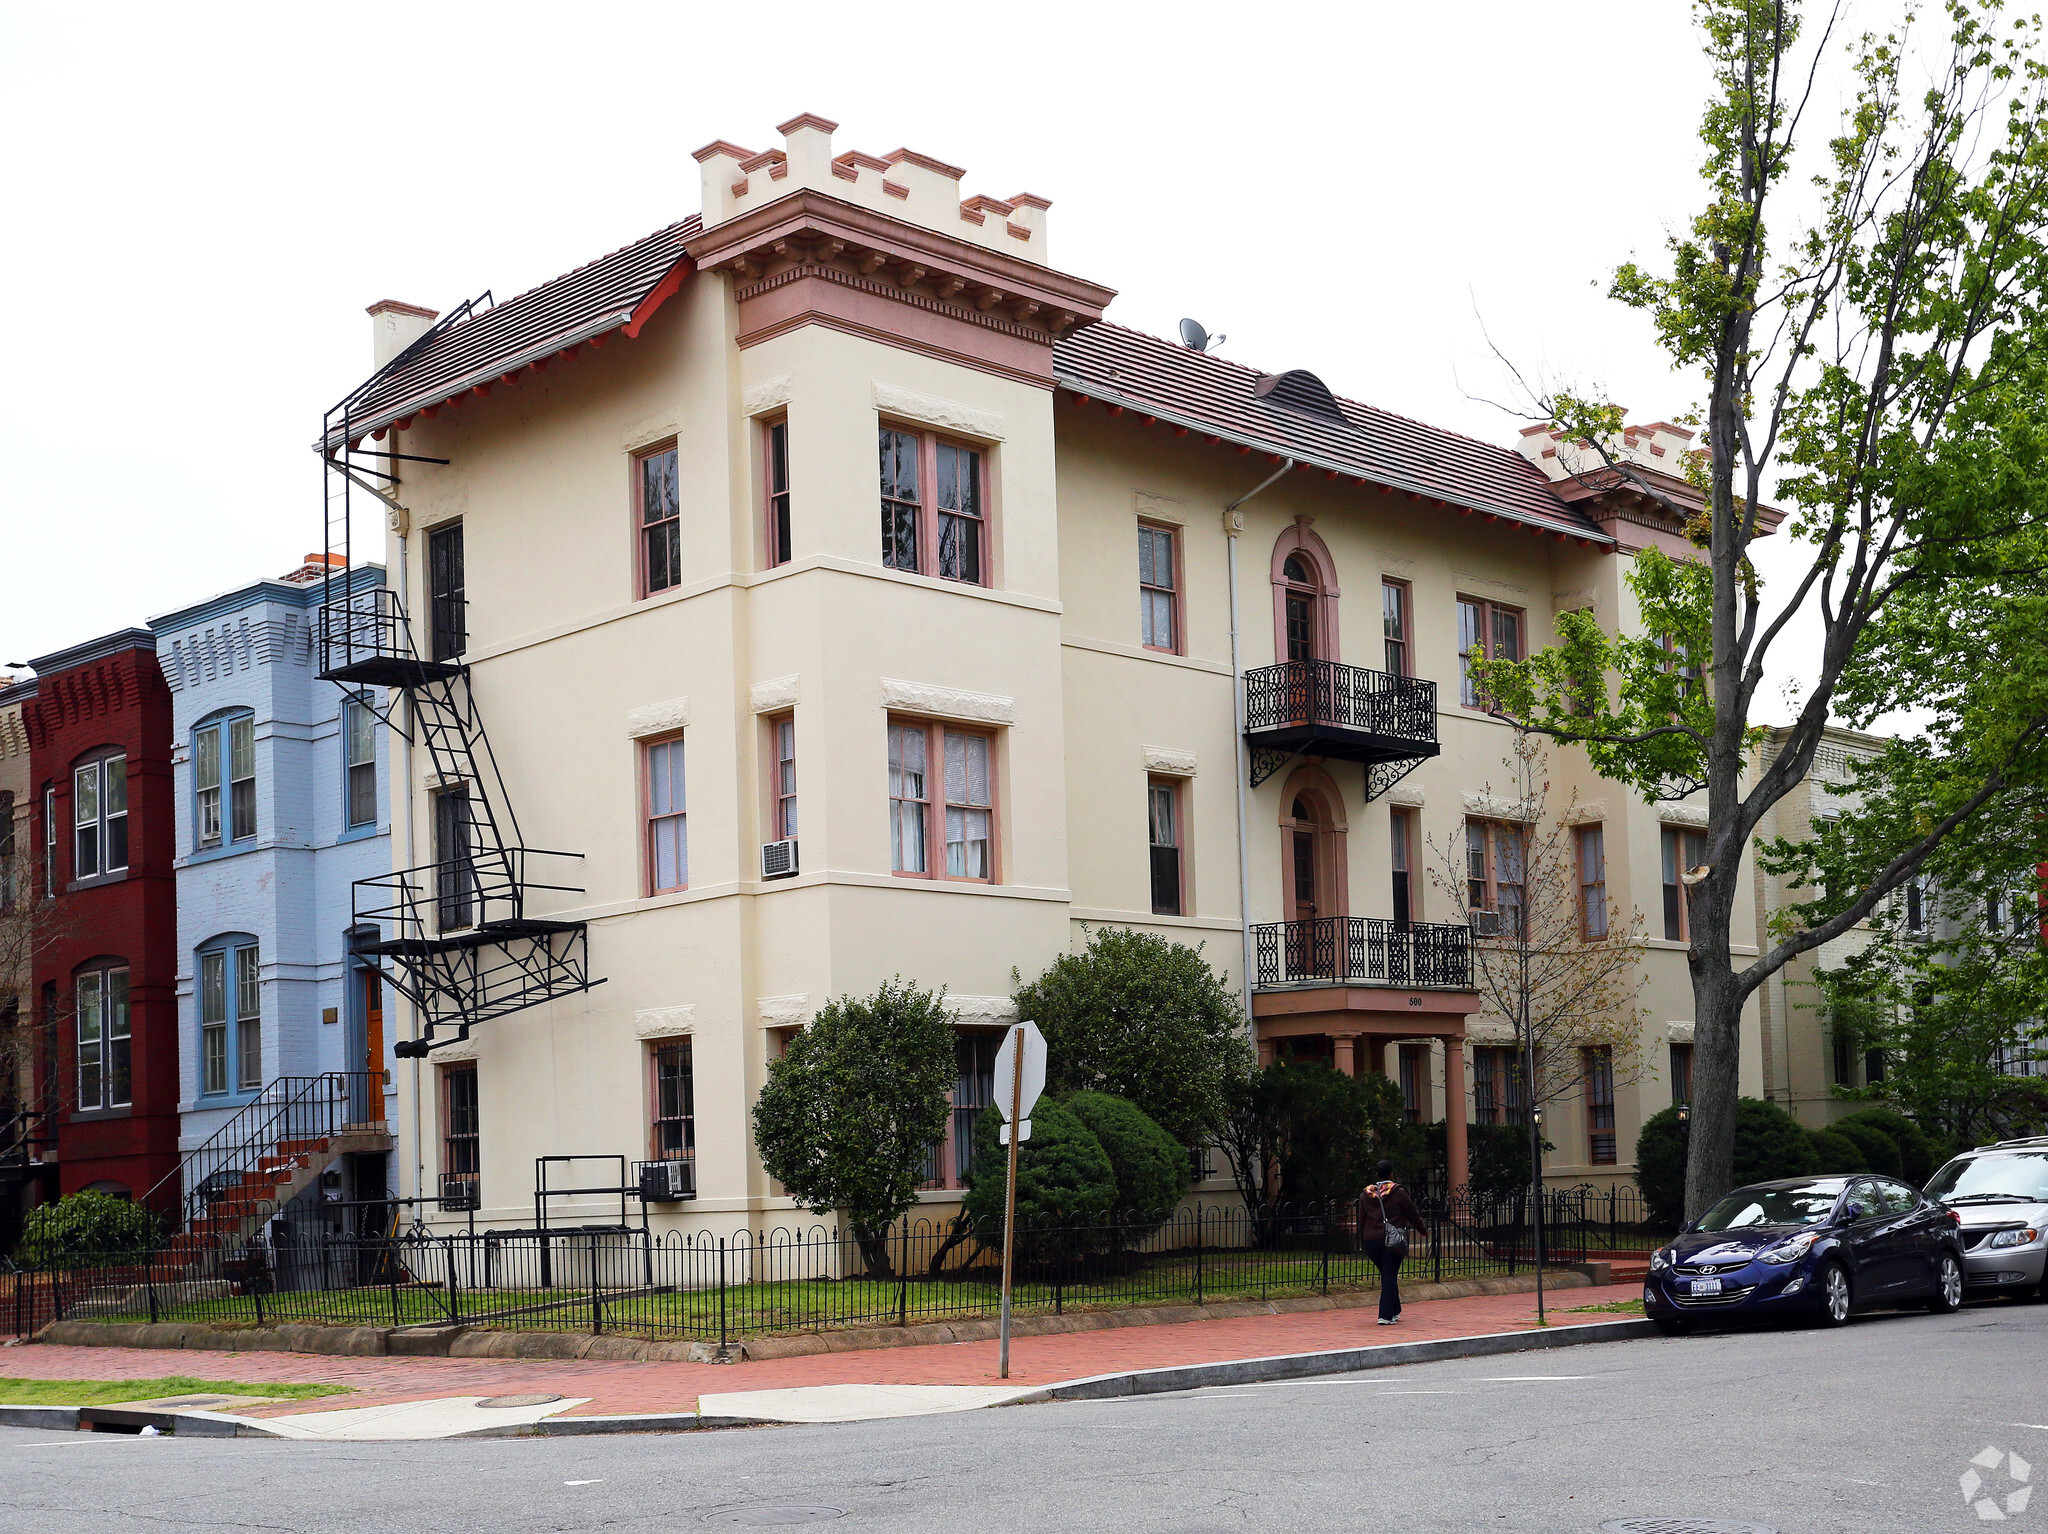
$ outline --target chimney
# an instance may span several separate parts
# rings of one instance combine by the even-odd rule
[[[393,300],[382,300],[370,306],[367,311],[373,321],[373,367],[380,369],[397,356],[427,331],[438,316],[438,311]]]

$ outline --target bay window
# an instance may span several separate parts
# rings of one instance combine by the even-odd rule
[[[123,871],[128,867],[127,774],[125,755],[113,755],[78,766],[74,771],[73,815],[74,821],[74,879],[84,879]]]
[[[899,720],[890,722],[888,752],[892,870],[900,874],[992,883],[996,876],[994,832],[994,767],[990,734],[920,721]]]
[[[879,488],[883,563],[886,567],[976,585],[988,584],[989,558],[983,452],[935,435],[885,426],[879,428]]]

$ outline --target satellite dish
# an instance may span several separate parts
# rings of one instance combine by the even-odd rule
[[[1190,318],[1183,318],[1179,325],[1180,338],[1184,346],[1199,353],[1204,353],[1213,345],[1219,345],[1228,339],[1226,335],[1210,336],[1198,322]]]

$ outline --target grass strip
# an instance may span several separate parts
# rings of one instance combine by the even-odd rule
[[[305,1399],[349,1392],[350,1387],[324,1383],[210,1381],[181,1375],[148,1379],[104,1380],[0,1378],[0,1404],[15,1405],[87,1406],[189,1395],[259,1396],[277,1399]]]

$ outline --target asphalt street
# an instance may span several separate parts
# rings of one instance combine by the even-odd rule
[[[959,1534],[965,1531],[1477,1530],[1577,1534],[1623,1519],[1726,1519],[1790,1533],[1983,1529],[1958,1484],[1988,1448],[2002,1457],[1980,1474],[1978,1497],[2013,1495],[2016,1450],[2031,1480],[2048,1479],[2048,1305],[1989,1304],[1944,1317],[1915,1314],[1861,1318],[1841,1332],[1798,1330],[1660,1339],[1111,1402],[1046,1404],[869,1423],[618,1437],[357,1444],[126,1437],[0,1429],[0,1530],[7,1534],[279,1530],[297,1534],[665,1530],[762,1525]],[[2048,1532],[2048,1492],[1997,1525]]]

